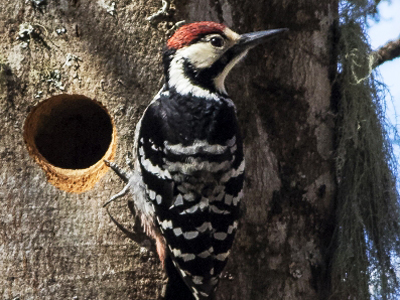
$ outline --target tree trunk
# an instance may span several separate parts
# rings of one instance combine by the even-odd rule
[[[90,190],[79,194],[59,190],[47,182],[45,173],[30,155],[24,142],[27,138],[25,120],[35,105],[55,94],[79,94],[101,102],[114,120],[118,141],[115,161],[125,166],[125,154],[132,149],[135,125],[142,112],[161,86],[161,50],[168,37],[172,22],[210,20],[224,23],[239,33],[282,27],[291,28],[288,34],[252,51],[227,79],[228,92],[237,105],[246,148],[246,189],[241,223],[229,262],[219,287],[217,299],[243,300],[276,299],[327,299],[329,288],[328,247],[332,236],[335,187],[333,152],[334,148],[334,122],[331,104],[331,80],[336,70],[331,30],[337,17],[337,1],[236,1],[174,0],[175,15],[158,24],[151,24],[145,19],[160,8],[161,1],[141,1],[119,0],[114,9],[110,1],[57,0],[37,5],[23,1],[3,1],[0,5],[0,117],[2,124],[0,131],[0,250],[0,296],[5,299],[110,299],[157,299],[161,293],[163,274],[158,258],[129,240],[110,220],[102,204],[124,184],[110,171]],[[111,214],[131,230],[133,221],[125,200],[112,205]],[[23,34],[21,24],[25,24],[27,34]]]

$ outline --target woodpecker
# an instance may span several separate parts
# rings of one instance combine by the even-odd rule
[[[166,300],[201,300],[210,299],[215,291],[228,258],[238,225],[239,207],[242,198],[245,166],[242,140],[238,124],[235,105],[228,96],[224,83],[227,73],[253,48],[288,29],[276,29],[239,35],[224,25],[212,22],[199,22],[181,26],[168,41],[163,57],[165,84],[147,108],[136,127],[134,151],[135,155],[133,168],[128,176],[114,163],[106,162],[127,184],[121,192],[111,198],[109,202],[129,192],[133,197],[135,210],[147,235],[154,239],[158,254],[169,278],[165,294]]]

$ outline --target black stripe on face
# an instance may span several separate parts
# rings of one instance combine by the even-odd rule
[[[169,80],[169,67],[173,58],[176,53],[176,49],[171,49],[165,48],[163,52],[163,63],[164,69],[165,83],[168,84]]]
[[[184,71],[187,76],[193,84],[201,87],[211,91],[212,92],[217,92],[216,88],[214,84],[214,80],[218,75],[222,73],[225,68],[239,53],[231,48],[222,55],[211,67],[202,69],[196,69],[194,65],[190,63],[189,59],[185,59],[184,64]]]

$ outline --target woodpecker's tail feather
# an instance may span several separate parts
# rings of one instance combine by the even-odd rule
[[[168,256],[165,261],[165,269],[168,277],[168,281],[164,298],[164,300],[195,300],[195,298],[190,290],[183,280],[173,263],[171,257]]]

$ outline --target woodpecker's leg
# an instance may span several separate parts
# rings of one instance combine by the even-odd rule
[[[162,0],[162,4],[163,4],[162,8],[157,12],[146,19],[147,21],[152,22],[156,19],[156,18],[169,16],[169,11],[168,13],[170,6],[170,1],[168,0]]]
[[[111,168],[125,183],[128,183],[129,181],[129,175],[116,164],[112,162],[105,160],[104,159],[105,164]],[[119,198],[126,195],[129,191],[129,185],[127,184],[120,192],[114,195],[105,203],[104,203],[103,207],[105,207],[110,203]]]
[[[129,181],[129,174],[128,174],[120,167],[116,164],[110,161],[106,160],[104,160],[105,164],[113,170],[125,183],[128,183]]]
[[[105,207],[110,203],[117,199],[126,195],[129,191],[129,185],[126,185],[120,192],[112,196],[107,202],[103,204],[103,207]]]

